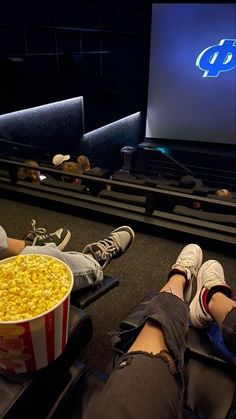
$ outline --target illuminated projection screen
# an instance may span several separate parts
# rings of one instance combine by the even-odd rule
[[[236,4],[170,4],[154,3],[152,7],[152,17],[149,80],[148,102],[146,128],[146,138],[155,139],[185,140],[232,144],[236,144]]]

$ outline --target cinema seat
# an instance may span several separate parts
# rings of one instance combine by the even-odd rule
[[[75,291],[71,294],[71,303],[75,306],[80,308],[83,309],[85,308],[98,299],[114,288],[119,285],[119,281],[117,278],[110,276],[104,275],[104,278],[102,282],[92,287],[90,287]]]
[[[92,336],[92,322],[90,316],[85,313],[83,309],[104,295],[113,288],[119,285],[119,279],[109,276],[104,276],[104,280],[98,285],[77,291],[71,293],[71,303],[69,317],[69,326],[68,341],[65,349],[58,359],[48,366],[34,373],[22,374],[11,374],[0,368],[0,419],[6,419],[25,418],[44,419],[45,412],[49,410],[70,378],[69,368],[77,358]]]
[[[190,327],[185,356],[184,376],[186,384],[184,412],[184,418],[193,419],[232,419],[235,417],[232,412],[234,403],[236,386],[236,366],[228,362],[215,353],[211,343],[205,332]],[[80,419],[86,416],[86,409],[90,401],[94,401],[96,406],[96,398],[102,390],[109,376],[109,375],[98,370],[92,369],[77,361],[76,361],[69,371],[70,378],[54,405],[46,417],[46,419]],[[140,325],[145,307],[149,302],[157,293],[156,289],[147,294],[134,308],[120,324],[119,331],[127,331]]]
[[[64,182],[60,180],[53,179],[52,177],[48,177],[41,181],[40,186],[47,186],[64,190],[67,190],[73,192],[81,193],[85,194],[88,193],[87,187],[83,185],[78,184],[73,184],[68,182]]]
[[[186,412],[192,412],[202,419],[225,419],[234,418],[234,416],[230,416],[230,411],[236,399],[236,365],[230,363],[217,352],[204,330],[200,330],[190,326],[187,342],[187,348],[185,353],[184,376],[186,385],[185,398],[185,404]],[[154,290],[146,295],[134,308],[120,324],[120,331],[129,330],[141,324],[144,311],[150,300],[156,295],[158,291]]]
[[[99,182],[93,181],[95,180],[82,179],[82,185],[84,185],[93,196],[97,196],[100,191],[104,188],[104,184]],[[100,178],[109,178],[110,172],[108,169],[103,169],[99,167],[93,167],[88,171],[84,172],[84,175],[89,176]]]
[[[143,207],[145,207],[146,199],[146,197],[144,196],[133,195],[126,193],[118,192],[111,190],[102,190],[98,195],[99,198],[114,201],[133,205]]]
[[[221,224],[234,225],[236,224],[236,215],[225,214],[207,211],[202,210],[192,209],[188,207],[180,205],[176,205],[172,211],[176,214],[190,217],[213,222]]]
[[[112,176],[112,180],[120,182],[122,182],[125,184],[130,184],[136,186],[146,186],[146,180],[145,176],[142,176],[120,171],[115,171]],[[112,190],[116,192],[126,193],[130,195],[134,195],[143,196],[143,191],[123,186],[116,185],[112,185]]]

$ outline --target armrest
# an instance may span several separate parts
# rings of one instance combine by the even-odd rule
[[[103,281],[100,283],[92,287],[90,287],[75,291],[71,294],[71,303],[77,307],[79,307],[83,309],[91,304],[101,297],[114,288],[119,285],[119,281],[117,278],[105,275]]]
[[[188,408],[200,417],[206,419],[210,418],[212,419],[235,418],[235,405],[233,408],[233,400],[235,396],[236,383],[235,376],[235,371],[230,371],[226,364],[211,362],[203,358],[191,358],[185,360],[183,374],[186,387],[185,392],[185,402]],[[231,410],[232,407],[232,415],[227,416]]]
[[[130,311],[122,322],[121,322],[119,327],[123,330],[129,330],[140,325],[142,321],[143,315],[143,313],[147,305],[150,301],[153,298],[158,294],[158,290],[152,290],[152,291],[145,295],[141,301]]]
[[[71,419],[82,418],[88,404],[91,398],[96,397],[103,388],[108,378],[108,375],[98,370],[91,369],[80,362],[76,361],[69,370],[70,379],[61,393],[51,410],[46,417],[46,419]]]

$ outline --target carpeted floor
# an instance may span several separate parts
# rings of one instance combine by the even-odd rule
[[[85,310],[92,316],[94,330],[93,337],[81,355],[80,359],[90,366],[105,370],[112,357],[112,353],[109,339],[105,332],[116,329],[125,316],[146,293],[155,288],[160,288],[166,280],[168,271],[181,249],[187,242],[180,243],[175,235],[171,240],[156,235],[146,234],[141,231],[136,231],[136,239],[125,255],[111,263],[106,269],[107,274],[119,277],[120,285]],[[71,230],[72,238],[66,250],[82,250],[85,244],[104,238],[119,225],[115,224],[109,225],[99,221],[99,215],[95,221],[56,211],[6,199],[0,198],[0,206],[1,224],[5,229],[10,237],[21,238],[29,228],[31,218],[36,218],[38,227],[45,227],[49,231],[53,231],[62,226]],[[227,281],[236,290],[236,261],[233,256],[226,253],[221,254],[208,246],[203,248],[204,260],[211,259],[218,259],[224,267]]]

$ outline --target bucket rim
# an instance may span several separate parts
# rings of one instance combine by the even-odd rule
[[[62,299],[52,307],[46,311],[33,317],[31,317],[27,319],[8,321],[1,321],[0,319],[0,326],[7,325],[13,325],[25,323],[35,320],[44,316],[55,310],[58,307],[67,299],[71,297],[70,296],[74,283],[74,277],[72,272],[70,268],[66,263],[59,259],[54,256],[44,254],[40,253],[29,253],[31,254],[26,254],[13,256],[0,260],[0,265],[12,259],[14,259],[19,256],[24,257],[31,255],[43,256],[50,259],[53,259],[62,264],[66,267],[70,275],[71,281],[70,287]],[[1,337],[1,332],[0,335]]]

